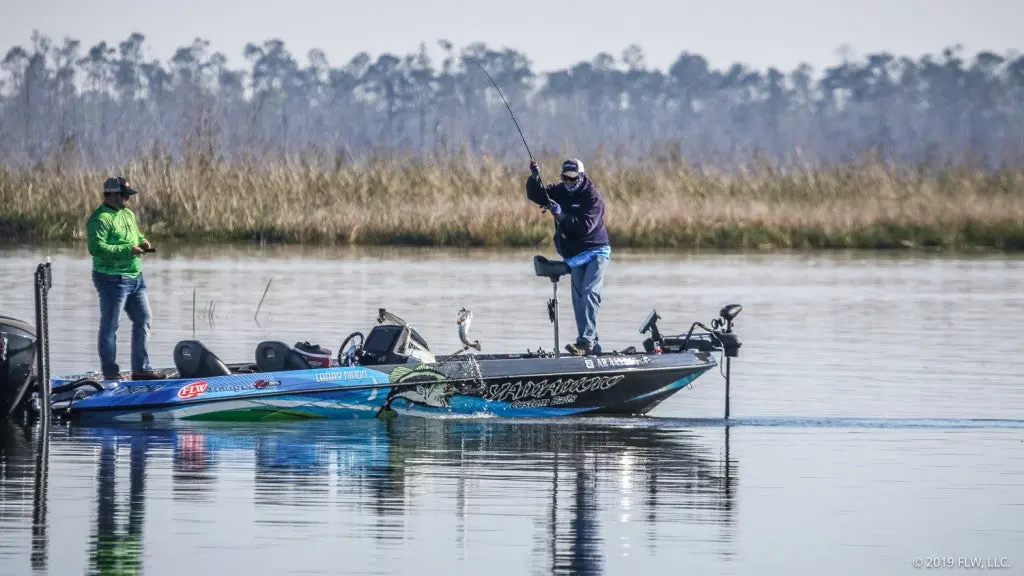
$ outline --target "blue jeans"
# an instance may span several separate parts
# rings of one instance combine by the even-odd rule
[[[596,354],[601,352],[597,331],[597,316],[600,307],[604,273],[609,261],[608,257],[599,255],[584,264],[571,269],[572,293],[572,300],[578,332],[577,344],[589,345]]]
[[[131,371],[136,372],[151,369],[148,353],[148,343],[151,315],[145,282],[142,274],[135,278],[105,274],[93,271],[92,276],[94,285],[99,296],[100,308],[100,323],[98,335],[98,351],[101,362],[101,369],[104,377],[111,377],[120,372],[116,358],[117,334],[120,312],[124,309],[132,323],[131,348]]]

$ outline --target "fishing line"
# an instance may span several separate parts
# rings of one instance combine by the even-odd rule
[[[473,58],[467,56],[463,56],[464,59],[474,63],[483,71],[497,91],[508,111],[520,135],[532,163],[536,161],[529,148],[522,131],[507,100],[494,80],[483,66]],[[548,202],[547,206],[542,207],[542,212],[546,212],[552,203],[550,196],[545,189],[545,196]]]
[[[498,92],[506,107],[520,135],[531,161],[535,160],[529,148],[521,129],[508,103],[500,89],[500,88],[487,71],[481,64],[472,58],[464,55],[464,59],[474,63],[481,69],[491,82]]]

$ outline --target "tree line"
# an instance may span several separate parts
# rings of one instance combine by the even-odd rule
[[[828,164],[855,161],[867,153],[890,161],[918,165],[969,160],[991,166],[1019,164],[1024,154],[1024,56],[983,51],[969,57],[958,45],[916,59],[883,52],[841,61],[818,72],[805,63],[792,70],[757,70],[740,63],[716,70],[700,55],[683,50],[665,72],[648,65],[641,47],[633,44],[617,55],[603,52],[567,68],[540,74],[523,52],[476,43],[457,49],[450,41],[437,41],[443,58],[432,60],[424,43],[415,54],[356,54],[347,63],[331,64],[322,50],[310,50],[302,62],[277,38],[244,46],[244,68],[234,68],[202,38],[177,49],[167,63],[148,57],[144,34],[132,33],[122,41],[85,46],[70,37],[58,42],[35,31],[26,46],[13,46],[4,55],[0,77],[0,155],[7,166],[29,166],[58,159],[68,166],[109,167],[143,155],[159,154],[176,158],[191,154],[222,161],[285,161],[314,158],[347,163],[382,156],[488,155],[503,161],[523,161],[526,153],[502,101],[483,73],[465,58],[472,58],[486,68],[505,94],[535,154],[542,150],[588,157],[600,151],[609,156],[639,161],[656,156],[727,167],[758,160],[786,166],[796,163]]]

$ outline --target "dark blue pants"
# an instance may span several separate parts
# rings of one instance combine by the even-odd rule
[[[100,309],[100,321],[97,346],[104,377],[112,377],[120,372],[116,357],[117,335],[120,313],[123,308],[132,323],[131,348],[131,371],[136,372],[151,369],[148,351],[148,344],[151,316],[146,285],[142,274],[134,278],[117,275],[110,275],[93,271],[92,278],[99,297]]]
[[[586,263],[571,269],[572,291],[572,300],[578,332],[576,343],[589,345],[595,354],[601,351],[597,329],[597,317],[601,302],[604,273],[609,261],[609,257],[601,256],[596,256]]]

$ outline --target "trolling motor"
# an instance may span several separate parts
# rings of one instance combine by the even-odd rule
[[[742,309],[740,304],[732,304],[721,307],[719,317],[711,320],[711,329],[699,322],[694,322],[687,333],[680,346],[681,350],[685,350],[691,339],[694,328],[699,326],[708,332],[720,344],[727,359],[739,356],[739,348],[743,345],[737,335],[732,332],[733,321]],[[725,326],[725,331],[721,330]]]
[[[570,274],[571,270],[569,266],[563,261],[551,261],[540,255],[536,255],[533,261],[536,275],[540,277],[546,277],[552,282],[553,290],[553,298],[547,302],[547,307],[550,321],[554,324],[554,352],[556,358],[560,357],[558,319],[558,282],[561,276]]]
[[[711,319],[710,328],[699,322],[694,322],[684,337],[664,337],[658,329],[657,322],[662,317],[653,309],[640,328],[641,335],[650,332],[651,336],[644,340],[643,344],[647,353],[681,352],[691,350],[711,352],[718,349],[723,350],[725,369],[725,418],[729,419],[730,409],[730,390],[731,358],[738,357],[742,344],[738,336],[733,331],[733,322],[743,308],[738,304],[729,304],[722,307],[719,312],[719,317]],[[693,331],[697,326],[708,332],[694,337]]]
[[[643,343],[646,353],[679,352],[688,350],[711,351],[721,348],[727,358],[738,357],[742,344],[738,336],[732,332],[733,321],[742,309],[737,303],[722,307],[717,318],[712,319],[710,328],[699,321],[693,322],[685,336],[662,336],[656,322],[662,318],[655,310],[651,311],[639,330],[640,334],[652,333]],[[698,326],[708,333],[694,336],[694,330]]]

